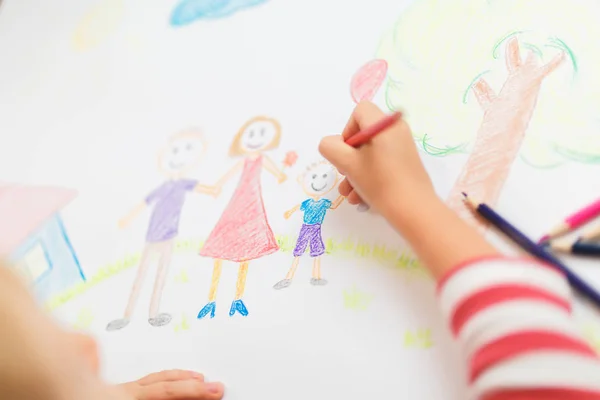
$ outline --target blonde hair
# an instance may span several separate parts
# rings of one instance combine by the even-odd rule
[[[229,154],[230,157],[234,157],[241,156],[249,151],[243,149],[241,145],[241,140],[245,130],[252,124],[258,122],[267,122],[272,124],[275,128],[275,134],[271,142],[261,151],[271,150],[276,148],[279,146],[281,135],[281,126],[279,122],[275,119],[264,116],[257,116],[247,121],[238,131],[235,136],[230,147]]]

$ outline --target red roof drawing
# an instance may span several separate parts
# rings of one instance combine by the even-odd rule
[[[8,256],[25,240],[38,229],[49,219],[77,196],[76,190],[46,186],[35,186],[0,183],[0,255]]]

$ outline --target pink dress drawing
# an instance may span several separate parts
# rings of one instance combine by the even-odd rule
[[[206,241],[199,254],[205,257],[236,262],[250,261],[276,252],[279,247],[267,219],[263,201],[261,188],[262,156],[252,159],[246,158],[244,164],[243,171],[236,190],[219,220]]]

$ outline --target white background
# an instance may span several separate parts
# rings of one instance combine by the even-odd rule
[[[5,0],[0,13],[0,180],[77,187],[80,196],[64,210],[67,228],[87,274],[129,252],[141,251],[148,215],[142,215],[128,231],[118,231],[116,221],[163,179],[156,169],[156,152],[171,133],[189,126],[201,126],[209,141],[209,155],[193,176],[211,185],[235,162],[226,156],[232,136],[248,118],[264,114],[280,120],[284,135],[279,149],[268,154],[279,163],[290,149],[300,153],[298,165],[287,171],[290,179],[280,187],[269,174],[262,174],[265,203],[274,232],[295,235],[300,225],[299,217],[285,222],[283,212],[304,198],[294,179],[308,163],[318,160],[317,143],[322,136],[341,131],[353,107],[348,84],[357,68],[374,57],[382,32],[394,22],[408,2],[384,0],[355,1],[313,0],[295,1],[273,0],[225,19],[198,22],[176,30],[167,24],[175,1],[125,0],[125,22],[94,50],[75,53],[70,42],[77,25],[93,1],[64,1]],[[61,317],[71,321],[82,307],[93,308],[95,317],[90,329],[102,343],[105,376],[112,381],[129,380],[162,368],[194,368],[227,384],[227,399],[383,398],[458,399],[463,395],[463,368],[435,307],[432,283],[362,259],[323,257],[323,275],[331,284],[316,288],[308,285],[310,260],[303,259],[293,286],[278,293],[270,287],[284,276],[291,263],[291,255],[281,253],[250,263],[245,300],[251,313],[247,318],[226,315],[234,293],[236,266],[227,264],[220,285],[216,319],[198,321],[193,317],[206,302],[212,263],[193,254],[175,256],[173,268],[187,267],[192,281],[183,289],[168,283],[162,308],[174,314],[188,313],[193,329],[176,334],[171,327],[154,329],[145,322],[153,278],[151,270],[132,324],[120,332],[104,332],[105,323],[122,314],[135,271],[130,269],[58,311]],[[497,208],[527,233],[537,237],[560,218],[600,194],[599,167],[570,165],[551,170],[537,170],[516,161]],[[376,215],[358,213],[346,204],[325,218],[325,237],[352,238],[403,248],[401,241]],[[181,226],[181,237],[203,238],[211,231],[234,188],[232,181],[218,200],[203,196],[191,196],[185,206]],[[441,195],[446,195],[466,157],[424,158]],[[342,292],[354,285],[375,297],[367,312],[345,310]],[[404,348],[404,331],[432,328],[435,346],[429,350]],[[600,285],[600,275],[593,262],[571,261],[581,274]]]

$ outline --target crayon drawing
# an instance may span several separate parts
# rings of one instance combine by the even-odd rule
[[[279,247],[269,224],[264,206],[261,185],[261,172],[265,170],[272,174],[280,184],[288,178],[264,152],[278,148],[281,135],[281,128],[279,122],[271,118],[259,116],[247,121],[235,135],[229,151],[230,156],[243,158],[219,180],[216,186],[218,191],[241,170],[241,175],[236,189],[225,210],[200,251],[200,255],[215,260],[207,304],[199,312],[197,318],[201,319],[209,315],[214,318],[216,307],[216,297],[223,261],[227,261],[239,263],[238,275],[235,296],[228,315],[232,316],[237,313],[243,316],[248,316],[248,310],[242,299],[245,287],[249,261],[260,258],[278,251]]]
[[[190,24],[201,19],[216,19],[228,17],[244,9],[256,6],[264,3],[268,0],[182,0],[175,8],[172,13],[170,21],[171,25],[176,27]]]
[[[448,201],[452,208],[475,224],[475,219],[462,203],[460,192],[464,191],[491,205],[496,204],[513,165],[519,154],[524,162],[536,167],[554,167],[566,161],[600,162],[600,142],[597,137],[599,125],[597,110],[600,106],[600,82],[595,71],[600,67],[600,45],[588,39],[600,33],[595,17],[600,11],[600,4],[586,0],[575,2],[464,0],[446,3],[429,0],[418,0],[404,12],[393,27],[383,37],[376,56],[388,62],[388,78],[385,85],[385,97],[388,108],[395,110],[411,104],[411,115],[407,116],[417,140],[423,150],[434,157],[460,153],[470,154],[451,191]]]
[[[344,308],[355,311],[365,311],[369,306],[373,300],[374,296],[366,293],[359,289],[355,285],[351,288],[343,291],[343,298]]]
[[[357,103],[364,100],[371,101],[385,80],[388,66],[385,60],[378,59],[370,61],[359,69],[353,76],[351,80],[351,95],[354,102]]]
[[[322,278],[320,259],[325,252],[325,245],[322,238],[321,226],[328,210],[336,210],[345,198],[341,195],[333,202],[323,197],[336,187],[340,179],[340,175],[334,167],[326,161],[310,165],[304,173],[298,177],[298,182],[302,187],[304,192],[309,198],[285,212],[284,217],[288,220],[296,211],[301,211],[303,215],[303,221],[293,253],[294,259],[292,265],[285,278],[274,285],[274,289],[278,290],[290,287],[301,257],[309,247],[310,256],[313,260],[312,276],[310,282],[313,286],[322,286],[327,284],[326,280]]]
[[[197,181],[186,177],[187,173],[199,164],[206,150],[206,143],[201,133],[193,128],[176,133],[172,136],[159,154],[159,167],[162,173],[166,176],[167,180],[155,189],[138,205],[128,214],[119,221],[119,226],[123,229],[132,223],[134,219],[148,207],[152,207],[152,212],[146,237],[146,241],[129,299],[122,318],[114,320],[107,325],[107,330],[112,331],[121,329],[128,325],[134,310],[151,259],[154,255],[158,255],[158,265],[148,318],[149,324],[156,327],[167,325],[173,317],[169,314],[160,312],[160,302],[168,274],[175,240],[178,234],[180,216],[188,193],[195,192],[212,195],[216,194],[215,189],[201,184]]]
[[[30,186],[13,184],[0,184],[0,251],[0,255],[12,260],[17,271],[33,288],[39,300],[43,301],[77,283],[85,282],[86,278],[69,238],[59,212],[76,197],[76,192],[68,189],[53,187]]]
[[[125,0],[102,0],[89,10],[80,21],[75,30],[72,39],[72,45],[75,50],[81,52],[89,50],[97,46],[117,31],[124,19],[125,13]]]

